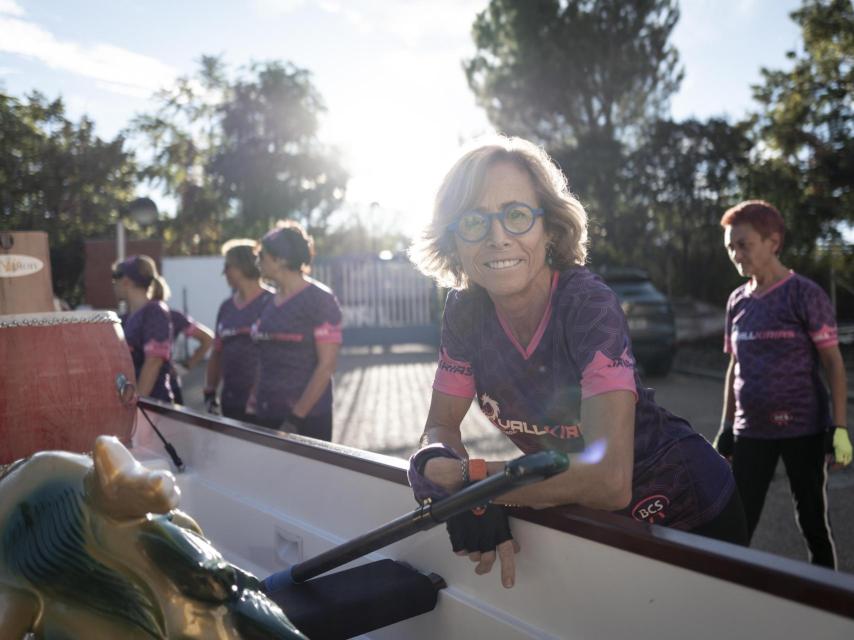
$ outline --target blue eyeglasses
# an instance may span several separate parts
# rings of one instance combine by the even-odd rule
[[[506,205],[498,212],[489,213],[478,211],[471,211],[464,213],[454,222],[447,226],[447,230],[455,232],[464,242],[474,243],[482,241],[489,233],[493,218],[497,218],[506,232],[512,235],[522,235],[530,231],[538,217],[542,217],[545,211],[541,208],[534,208],[522,203],[513,202]]]

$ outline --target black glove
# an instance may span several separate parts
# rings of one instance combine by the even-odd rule
[[[215,391],[204,391],[204,404],[207,412],[216,415],[221,415],[221,407]]]
[[[734,444],[734,439],[733,426],[731,421],[725,421],[722,425],[715,439],[714,446],[720,455],[726,458],[731,458],[733,454]]]
[[[484,510],[480,508],[454,516],[447,521],[447,528],[451,542],[453,551],[482,552],[494,551],[499,544],[513,538],[510,530],[508,517],[504,507],[489,503]],[[477,516],[475,512],[482,513]]]
[[[287,433],[299,434],[304,431],[305,419],[297,416],[291,413],[283,421],[278,429]]]

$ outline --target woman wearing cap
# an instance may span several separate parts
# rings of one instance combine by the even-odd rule
[[[785,235],[784,218],[774,206],[761,200],[745,201],[726,211],[721,220],[726,251],[740,275],[750,279],[731,293],[727,306],[724,351],[731,355],[726,377],[721,428],[715,443],[719,452],[731,460],[736,483],[745,507],[749,536],[754,534],[774,471],[782,458],[794,500],[799,526],[807,542],[811,563],[835,569],[836,556],[827,510],[825,448],[839,466],[849,465],[853,455],[846,422],[847,390],[845,366],[839,349],[835,311],[829,297],[817,284],[783,266],[779,257]],[[830,387],[830,398],[818,372],[823,368]]]
[[[129,311],[122,319],[125,338],[131,353],[137,379],[137,391],[140,396],[148,396],[168,402],[174,402],[171,384],[172,325],[168,306],[160,299],[155,299],[155,295],[166,296],[169,288],[158,274],[156,264],[149,256],[141,255],[130,257],[114,266],[112,276],[114,292],[119,301],[126,301]]]
[[[524,139],[499,137],[483,143],[463,155],[449,171],[437,194],[433,217],[413,255],[422,271],[451,286],[444,312],[440,355],[423,441],[427,446],[412,456],[409,475],[417,499],[438,498],[461,489],[469,482],[504,471],[504,461],[469,460],[460,427],[474,397],[487,418],[525,454],[552,448],[569,454],[570,469],[546,481],[507,493],[481,515],[467,513],[452,519],[448,526],[454,551],[475,561],[477,574],[488,573],[498,558],[504,588],[515,584],[515,545],[501,504],[562,509],[562,505],[575,504],[615,512],[632,519],[744,544],[746,537],[744,515],[728,465],[688,423],[658,406],[636,372],[626,321],[615,293],[585,267],[588,215],[568,189],[565,177],[544,151]]]
[[[332,290],[305,275],[313,257],[313,240],[297,222],[282,221],[261,239],[258,262],[262,277],[275,284],[276,294],[271,302],[265,306],[253,328],[253,337],[259,344],[259,372],[255,400],[255,409],[259,422],[269,427],[295,431],[300,434],[329,441],[332,435],[332,377],[342,339],[341,326],[342,314]]]
[[[258,368],[258,346],[251,338],[251,329],[274,294],[262,284],[255,254],[256,241],[236,239],[225,243],[222,248],[224,263],[223,274],[233,294],[222,303],[218,311],[216,320],[214,349],[208,362],[204,395],[207,410],[215,413],[219,409],[224,416],[240,420],[254,422],[257,416],[247,414],[246,407]],[[217,391],[221,381],[222,385],[220,400],[217,400]]]

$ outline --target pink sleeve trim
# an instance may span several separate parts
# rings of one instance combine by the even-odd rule
[[[733,350],[731,338],[729,334],[727,334],[724,339],[723,352],[729,354],[733,353]]]
[[[817,331],[810,333],[810,336],[817,348],[827,348],[838,345],[838,331],[836,326],[824,325]]]
[[[187,337],[194,337],[200,333],[198,326],[199,325],[192,320],[185,329],[183,333]]]
[[[434,380],[433,389],[449,395],[470,399],[476,394],[476,387],[471,364],[463,361],[459,361],[448,356],[446,350],[442,349],[440,355],[437,371]]]
[[[610,358],[604,355],[601,351],[597,351],[593,359],[582,372],[581,388],[582,400],[611,391],[620,390],[632,391],[637,401],[638,395],[634,376],[635,362],[626,349],[619,358]]]
[[[220,336],[216,336],[214,342],[213,350],[218,352],[222,351],[223,347],[223,342],[221,337]]]
[[[148,356],[159,357],[168,360],[171,355],[171,342],[167,340],[162,342],[151,340],[145,344],[143,350],[145,355]]]
[[[334,325],[327,322],[319,326],[314,329],[314,338],[317,343],[334,343],[341,344],[343,340],[341,326],[340,324]]]

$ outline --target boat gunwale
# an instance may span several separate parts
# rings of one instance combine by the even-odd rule
[[[509,511],[513,517],[672,565],[693,571],[854,620],[854,576],[768,553],[718,541],[669,528],[636,521],[611,513],[574,505],[560,511],[513,508]],[[147,398],[140,398],[139,404],[147,411],[177,417],[180,421],[227,435],[406,486],[406,460],[283,432],[197,411]]]

